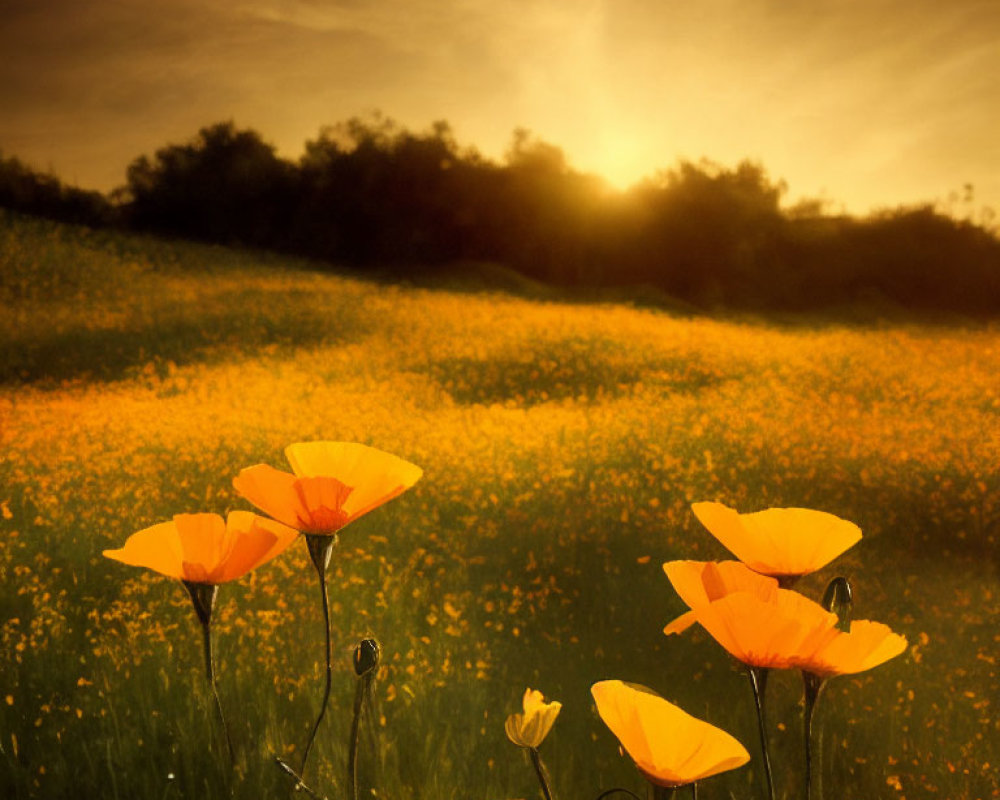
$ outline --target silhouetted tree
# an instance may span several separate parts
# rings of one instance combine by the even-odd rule
[[[636,277],[643,277],[682,297],[702,302],[739,302],[749,296],[759,300],[770,291],[765,281],[777,279],[775,273],[784,267],[779,258],[779,243],[783,220],[779,206],[785,187],[783,183],[772,183],[760,165],[744,161],[731,171],[706,160],[696,164],[682,160],[677,167],[642,183],[633,190],[635,204],[641,219],[637,242],[633,243],[630,261]]]
[[[185,145],[171,145],[157,151],[152,159],[142,155],[128,167],[125,197],[128,221],[135,227],[210,241],[280,247],[291,215],[290,203],[296,194],[295,175],[292,166],[277,157],[272,146],[266,144],[256,132],[237,130],[231,121],[202,128],[193,142]]]
[[[413,133],[378,114],[323,129],[296,164],[281,160],[258,133],[223,123],[204,128],[189,144],[170,145],[132,162],[121,198],[127,221],[136,227],[223,243],[239,242],[362,267],[394,267],[406,275],[442,262],[485,260],[505,263],[529,276],[561,286],[655,285],[679,298],[705,306],[756,308],[812,308],[876,297],[911,307],[994,313],[1000,309],[1000,242],[992,232],[925,207],[892,211],[862,219],[828,213],[822,202],[805,203],[783,210],[784,182],[771,180],[761,165],[745,161],[730,169],[708,161],[683,161],[624,193],[612,192],[601,179],[572,170],[561,150],[518,128],[500,164],[460,146],[447,122],[436,122],[425,132]],[[0,162],[0,202],[68,209],[67,194],[55,179],[38,176],[10,160]]]
[[[300,166],[303,190],[295,239],[304,249],[314,244],[322,255],[360,265],[377,263],[428,264],[468,257],[478,257],[491,248],[483,231],[489,228],[489,202],[496,194],[490,187],[496,169],[472,150],[461,151],[447,122],[436,122],[428,133],[417,135],[401,129],[379,115],[369,120],[354,118],[338,126],[322,130],[318,139],[308,142]]]
[[[529,275],[555,284],[572,285],[588,282],[595,269],[594,260],[597,244],[595,236],[607,194],[607,187],[599,178],[578,173],[570,168],[561,149],[535,138],[526,129],[516,129],[505,157],[505,166],[497,183],[498,195],[495,201],[497,227],[504,232],[501,258]]]

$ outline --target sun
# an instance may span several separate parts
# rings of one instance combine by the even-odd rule
[[[642,147],[637,137],[629,134],[609,134],[600,137],[592,146],[587,154],[585,168],[600,175],[615,189],[623,191],[629,188],[652,172],[646,149]]]

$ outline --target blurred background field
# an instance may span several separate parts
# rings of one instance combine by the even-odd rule
[[[0,220],[0,706],[0,794],[6,797],[229,797],[225,759],[204,679],[196,619],[180,584],[100,557],[134,531],[183,511],[245,509],[230,485],[239,468],[263,461],[283,469],[286,444],[316,438],[361,441],[409,459],[426,470],[417,487],[345,530],[331,568],[335,652],[340,656],[330,713],[317,741],[308,781],[330,797],[342,795],[354,681],[349,656],[357,638],[374,633],[384,650],[374,709],[379,733],[363,758],[378,797],[396,798],[524,798],[538,793],[527,757],[504,738],[503,723],[528,685],[563,703],[563,712],[541,750],[560,798],[587,798],[615,785],[641,791],[642,782],[594,711],[588,687],[606,677],[639,682],[742,739],[755,758],[749,767],[704,783],[703,798],[760,796],[749,684],[718,646],[698,630],[667,640],[660,629],[683,609],[661,571],[663,560],[727,556],[689,511],[692,500],[720,500],[745,512],[775,505],[823,509],[859,523],[865,538],[835,563],[796,587],[816,598],[833,575],[848,574],[856,588],[856,617],[883,620],[911,642],[906,654],[870,673],[833,680],[818,707],[825,786],[831,797],[988,798],[1000,792],[998,529],[1000,525],[1000,332],[995,324],[846,324],[824,319],[711,319],[610,302],[573,303],[470,287],[425,288],[318,272],[288,258],[84,230],[4,215]],[[235,797],[281,797],[290,783],[269,761],[303,746],[321,691],[322,631],[315,574],[298,543],[278,560],[221,591],[216,616],[219,688],[243,760]],[[772,756],[780,797],[801,793],[799,680],[781,673],[769,686]]]

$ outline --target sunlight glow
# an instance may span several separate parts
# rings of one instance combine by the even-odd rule
[[[635,137],[628,135],[613,137],[609,135],[605,137],[591,159],[580,166],[601,176],[616,189],[625,190],[649,175],[652,171],[646,159],[646,148],[638,147]]]

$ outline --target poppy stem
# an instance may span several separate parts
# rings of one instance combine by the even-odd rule
[[[319,714],[313,726],[304,750],[299,774],[304,775],[308,757],[320,725],[325,715],[332,686],[332,649],[329,606],[326,572],[331,556],[333,547],[337,541],[337,536],[310,534],[306,533],[305,537],[308,550],[318,574],[321,593],[325,638],[326,670],[325,688]]]
[[[236,765],[235,754],[228,726],[217,689],[215,677],[211,633],[211,617],[217,593],[218,586],[214,584],[198,583],[190,581],[182,581],[191,598],[200,624],[202,629],[205,661],[206,675],[225,737],[231,767]]]
[[[811,762],[812,750],[811,740],[812,724],[815,706],[821,690],[825,684],[825,679],[818,675],[802,670],[804,685],[804,707],[803,712],[806,778],[806,800],[812,800]],[[821,800],[822,796],[821,777],[821,763],[817,763],[816,797]],[[817,755],[821,756],[821,752]]]
[[[529,747],[528,750],[545,800],[552,800],[553,796],[549,785],[549,781],[546,770],[538,752],[537,748]]]
[[[234,748],[229,729],[218,692],[215,678],[213,662],[210,624],[204,622],[203,629],[206,660],[208,678],[215,705],[224,733],[231,766],[235,766],[236,761]]]
[[[694,781],[690,784],[692,800],[697,800],[698,795],[697,782],[698,781]]]
[[[763,762],[769,800],[775,800],[774,789],[768,752],[767,737],[764,715],[764,698],[768,673],[768,669],[763,667],[748,666],[748,672],[752,688],[757,715]]]

